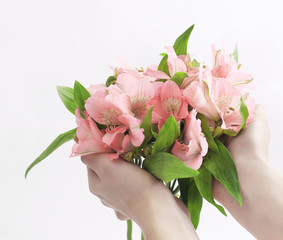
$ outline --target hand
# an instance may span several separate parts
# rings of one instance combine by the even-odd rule
[[[148,239],[161,240],[182,239],[198,239],[194,228],[190,220],[189,212],[185,206],[180,200],[175,198],[167,188],[158,180],[150,174],[137,166],[133,164],[120,159],[114,160],[109,160],[108,154],[93,154],[82,157],[82,161],[87,165],[89,185],[90,191],[101,199],[102,203],[114,209],[118,218],[123,219],[129,218],[135,221],[141,228],[147,240]]]
[[[233,158],[237,169],[243,201],[243,205],[241,208],[236,202],[219,182],[215,180],[213,184],[213,192],[215,199],[219,201],[234,217],[239,223],[259,239],[283,239],[283,201],[281,200],[283,195],[283,177],[268,165],[269,145],[269,141],[270,133],[267,118],[264,109],[258,105],[255,110],[255,121],[250,124],[236,137],[228,139],[227,143],[227,147]]]

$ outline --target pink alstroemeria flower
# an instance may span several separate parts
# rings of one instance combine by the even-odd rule
[[[112,149],[104,143],[102,142],[103,134],[98,128],[96,124],[87,113],[85,110],[85,115],[86,119],[82,119],[79,109],[76,109],[75,113],[76,115],[76,120],[78,127],[76,133],[77,139],[77,143],[74,144],[71,155],[72,157],[85,155],[93,153],[112,153],[115,151]]]
[[[198,119],[196,119],[197,112],[194,108],[186,118],[185,121],[184,137],[183,142],[176,141],[171,151],[171,153],[183,161],[188,166],[196,170],[199,169],[202,164],[203,158],[208,152],[208,144],[205,137],[202,132],[201,125],[201,121]]]
[[[187,72],[187,67],[184,61],[182,60],[186,59],[186,56],[177,56],[172,46],[168,46],[167,48],[166,46],[166,52],[168,56],[167,63],[170,76],[169,76],[163,72],[153,68],[148,68],[146,72],[145,71],[145,75],[153,77],[157,79],[170,79],[174,76],[176,72]]]
[[[190,105],[195,108],[197,112],[201,113],[209,119],[214,121],[218,123],[222,121],[221,129],[231,129],[235,131],[239,130],[241,123],[240,107],[241,103],[241,96],[244,100],[249,112],[249,117],[246,123],[253,122],[253,114],[255,105],[253,100],[241,89],[235,87],[230,84],[225,78],[213,79],[210,73],[210,69],[206,67],[204,75],[200,77],[201,81],[196,81],[192,83],[189,87],[185,89],[183,93],[187,100]]]
[[[196,109],[196,111],[204,115],[209,119],[214,120],[212,121],[217,121],[221,118],[220,117],[219,111],[216,105],[212,96],[211,88],[212,82],[212,78],[210,70],[207,66],[204,71],[203,73],[202,66],[200,68],[199,77],[197,81],[193,81],[183,92],[183,94],[186,99],[191,106]]]
[[[213,81],[213,95],[222,120],[221,129],[231,129],[236,132],[240,129],[241,121],[240,109],[241,103],[241,97],[242,97],[248,109],[249,115],[247,120],[247,124],[254,120],[254,114],[255,104],[254,100],[248,94],[244,92],[240,89],[234,87],[228,82],[224,79],[220,79]]]
[[[140,120],[132,116],[129,107],[129,96],[124,93],[120,94],[116,92],[112,93],[114,94],[109,94],[104,97],[96,97],[92,96],[86,100],[85,107],[90,116],[99,124],[106,125],[108,130],[103,138],[103,142],[110,146],[114,140],[117,134],[126,132],[129,129],[130,138],[133,145],[138,147],[143,141],[144,137],[143,133],[143,129],[139,128],[140,124]]]
[[[221,50],[216,50],[215,45],[211,45],[212,56],[213,68],[211,72],[212,72],[212,76],[215,78],[224,78],[234,86],[237,86],[249,83],[253,80],[253,76],[250,74],[248,74],[239,70],[239,66],[231,54],[226,53],[224,48]]]
[[[134,76],[128,73],[123,73],[119,75],[117,79],[116,84],[125,93],[129,96],[129,108],[132,115],[137,118],[141,120],[144,118],[148,110],[148,108],[147,103],[154,97],[157,90],[162,84],[161,82],[152,82],[152,78],[150,77],[144,76],[142,75]]]
[[[168,80],[159,88],[158,93],[148,104],[150,106],[154,105],[153,110],[153,112],[157,114],[159,117],[158,123],[158,127],[161,128],[162,126],[168,118],[172,115],[175,117],[176,121],[178,121],[186,117],[188,113],[188,104],[184,97],[183,98],[182,93],[180,89],[176,83],[170,80]]]

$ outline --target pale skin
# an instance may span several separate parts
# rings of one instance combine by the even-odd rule
[[[103,204],[114,209],[118,218],[122,220],[131,219],[137,223],[141,228],[147,240],[158,240],[185,239],[192,240],[199,239],[190,220],[189,213],[186,207],[179,199],[175,198],[167,188],[159,181],[150,174],[135,165],[120,159],[113,161],[109,161],[107,154],[95,154],[82,157],[82,161],[87,165],[88,173],[89,187],[91,192],[101,199]],[[214,181],[213,186],[213,192],[214,196],[233,216],[239,223],[258,239],[269,240],[283,239],[283,176],[271,167],[268,162],[269,130],[268,122],[264,111],[261,106],[257,106],[255,112],[255,121],[248,126],[236,137],[229,139],[227,146],[233,157],[238,173],[243,201],[243,205],[241,208],[222,186],[219,182]]]

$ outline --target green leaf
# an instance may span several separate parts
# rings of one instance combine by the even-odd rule
[[[198,224],[203,201],[201,196],[192,178],[185,178],[183,179],[178,179],[178,184],[179,182],[181,196],[180,198],[188,209],[190,213],[191,219],[192,222],[196,230]]]
[[[141,148],[145,146],[152,137],[153,136],[152,131],[152,126],[151,122],[152,116],[153,105],[147,112],[147,113],[142,122],[140,126],[140,128],[143,128],[144,130],[143,134],[144,134],[145,137],[143,142],[139,148]]]
[[[242,97],[241,98],[241,104],[240,108],[241,122],[240,128],[236,133],[234,130],[230,129],[225,129],[224,128],[223,133],[230,136],[234,136],[238,135],[239,132],[244,128],[245,128],[246,124],[249,114],[248,109]]]
[[[240,130],[244,128],[245,128],[246,124],[249,114],[248,109],[243,99],[243,97],[241,97],[240,116],[241,114],[241,123]]]
[[[238,176],[236,168],[233,160],[232,157],[229,152],[224,145],[224,144],[217,139],[215,139],[215,143],[217,144],[219,150],[218,154],[217,152],[209,151],[207,155],[205,157],[203,164],[212,174],[218,181],[222,183],[222,184],[232,196],[236,199],[240,206],[242,205],[242,199],[240,191]]]
[[[223,215],[227,216],[227,215],[223,207],[215,203],[212,190],[212,175],[203,165],[198,169],[199,173],[198,175],[194,177],[194,180],[200,194],[200,195],[217,208]]]
[[[176,72],[175,75],[170,79],[173,81],[180,87],[182,84],[184,80],[184,78],[188,77],[188,74],[184,72]]]
[[[26,170],[25,174],[25,178],[26,178],[29,171],[37,164],[43,160],[58,148],[62,145],[68,141],[72,140],[75,137],[77,128],[71,130],[59,135],[44,151],[40,154],[40,156],[35,159],[29,166]]]
[[[166,53],[161,53],[160,56],[164,56],[163,57],[167,55]]]
[[[192,64],[192,66],[193,68],[200,67],[200,63],[195,59],[193,59]]]
[[[177,56],[182,55],[187,55],[187,47],[189,38],[192,31],[194,27],[194,25],[192,25],[181,35],[177,38],[173,46],[174,49],[177,55]]]
[[[109,76],[107,80],[106,81],[106,87],[109,87],[110,85],[115,83],[116,81],[116,80],[115,76]]]
[[[182,55],[187,55],[187,46],[190,35],[194,27],[194,25],[191,26],[191,27],[187,29],[184,33],[177,38],[173,46],[174,49],[177,55],[177,56]],[[163,53],[161,54],[163,57],[158,67],[159,72],[160,71],[164,71],[162,72],[166,73],[169,77],[170,75],[167,62],[168,56],[168,55]]]
[[[171,148],[177,138],[180,134],[180,131],[177,123],[174,117],[174,116],[171,115],[162,127],[155,142],[152,150],[152,154],[156,153],[157,152],[163,152],[170,151]]]
[[[77,107],[74,101],[73,92],[75,91],[72,88],[63,86],[57,86],[57,91],[59,95],[60,98],[68,110],[73,114],[75,114],[75,111]]]
[[[194,170],[189,167],[181,160],[175,156],[169,153],[163,152],[158,152],[146,158],[143,163],[143,168],[147,171],[149,172],[157,178],[167,183],[174,179],[193,177],[197,175],[198,171]]]
[[[208,122],[207,118],[203,115],[199,113],[198,112],[197,116],[201,121],[201,125],[202,131],[204,134],[208,143],[209,147],[212,151],[217,152],[219,151],[214,139],[211,132],[210,127],[208,123]]]
[[[223,133],[223,129],[219,126],[217,126],[214,132],[213,137],[216,138],[216,137],[221,135]]]
[[[203,199],[198,190],[193,180],[191,180],[189,184],[188,193],[188,209],[191,217],[191,221],[195,228],[196,229],[199,223],[201,208],[202,210]]]
[[[87,89],[81,85],[78,81],[75,81],[74,88],[74,100],[77,106],[78,107],[79,107],[82,117],[84,117],[85,104],[85,100],[86,100],[91,96]]]
[[[236,62],[238,63],[238,48],[236,43],[233,53],[234,54],[232,54]]]
[[[180,198],[183,202],[185,205],[186,207],[188,204],[188,191],[190,180],[191,182],[190,178],[181,178],[183,179],[178,179],[178,181],[180,188]]]
[[[167,62],[168,56],[166,53],[163,58],[162,57],[160,64],[159,62],[158,70],[163,72],[169,76],[170,76],[169,70]]]

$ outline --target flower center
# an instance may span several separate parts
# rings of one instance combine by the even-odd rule
[[[221,96],[217,99],[217,105],[222,112],[227,114],[231,114],[234,110],[231,106],[232,101],[232,97],[231,96],[223,95]]]
[[[150,98],[142,96],[138,96],[138,97],[131,98],[130,103],[131,112],[136,116],[134,117],[140,117],[145,110],[146,112],[147,101],[148,103],[149,99]]]
[[[166,99],[162,102],[162,106],[166,113],[173,114],[173,115],[179,112],[179,111],[181,107],[181,103],[180,99],[176,98],[175,98],[170,97]]]
[[[122,115],[121,114],[121,113],[118,109],[112,108],[108,108],[110,109],[106,109],[103,113],[101,119],[101,124],[109,126],[118,125],[119,125],[118,116]]]

